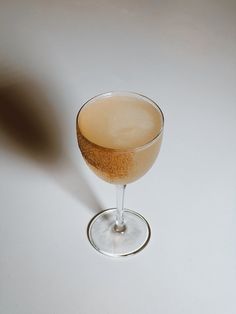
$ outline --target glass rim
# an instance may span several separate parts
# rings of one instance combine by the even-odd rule
[[[93,145],[104,150],[106,150],[116,152],[131,152],[139,150],[142,150],[149,146],[153,143],[162,135],[164,127],[164,122],[165,120],[163,112],[158,104],[150,98],[140,93],[128,91],[111,91],[109,92],[101,93],[94,96],[89,99],[82,105],[77,114],[76,121],[76,128],[77,128],[84,139],[89,142]],[[126,95],[135,96],[141,98],[148,101],[155,108],[160,112],[162,125],[159,131],[152,139],[148,141],[144,144],[133,148],[126,148],[128,149],[120,148],[113,148],[100,145],[95,143],[87,138],[82,132],[79,126],[79,117],[81,112],[86,105],[92,101],[98,99],[108,96],[117,95]]]

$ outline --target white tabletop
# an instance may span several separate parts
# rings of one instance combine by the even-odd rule
[[[236,87],[236,4],[235,0],[197,1],[174,0],[170,1],[58,0],[44,1],[2,0],[0,7],[0,314],[155,314],[236,314],[236,228],[236,193]],[[114,187],[102,181],[87,169],[78,150],[75,131],[75,117],[83,102],[94,95],[111,90],[130,90],[145,94],[159,103],[164,112],[166,121],[163,145],[157,161],[145,177],[127,187],[126,206],[143,214],[151,224],[152,236],[149,245],[140,253],[132,257],[116,259],[98,254],[88,242],[86,232],[87,224],[95,213],[102,209],[114,206],[115,200]]]

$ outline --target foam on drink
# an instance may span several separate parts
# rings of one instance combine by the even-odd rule
[[[90,141],[100,146],[116,149],[127,149],[139,147],[151,141],[160,131],[162,122],[162,118],[160,114],[153,105],[142,99],[134,99],[133,97],[120,95],[109,97],[109,93],[107,97],[99,98],[91,102],[83,108],[80,114],[79,119],[80,130],[84,137]]]

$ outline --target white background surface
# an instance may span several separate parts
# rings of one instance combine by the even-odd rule
[[[54,0],[46,1],[0,0],[0,246],[0,314],[89,314],[93,313],[122,314],[232,314],[236,313],[236,233],[235,229],[236,217],[236,141],[236,1],[173,1],[122,1],[102,1]],[[75,117],[83,102],[96,94],[111,90],[129,90],[142,93],[159,102],[165,114],[166,122],[162,150],[156,163],[147,175],[127,188],[126,207],[137,210],[147,218],[152,228],[152,237],[148,246],[138,255],[122,259],[112,259],[98,254],[90,245],[86,236],[86,226],[96,211],[114,206],[115,198],[113,187],[97,178],[87,169],[80,156],[75,135]],[[41,146],[24,139],[31,135],[42,140]],[[14,99],[7,103],[4,98],[6,94]],[[6,112],[11,113],[12,119],[6,118]],[[22,124],[26,125],[26,132],[22,132]]]

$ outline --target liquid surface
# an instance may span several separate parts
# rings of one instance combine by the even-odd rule
[[[112,97],[108,95],[105,97],[98,98],[83,107],[80,113],[78,122],[81,133],[90,141],[100,146],[116,149],[130,149],[139,147],[146,144],[156,137],[162,128],[162,117],[159,110],[146,100],[143,99],[120,95],[112,96]]]

